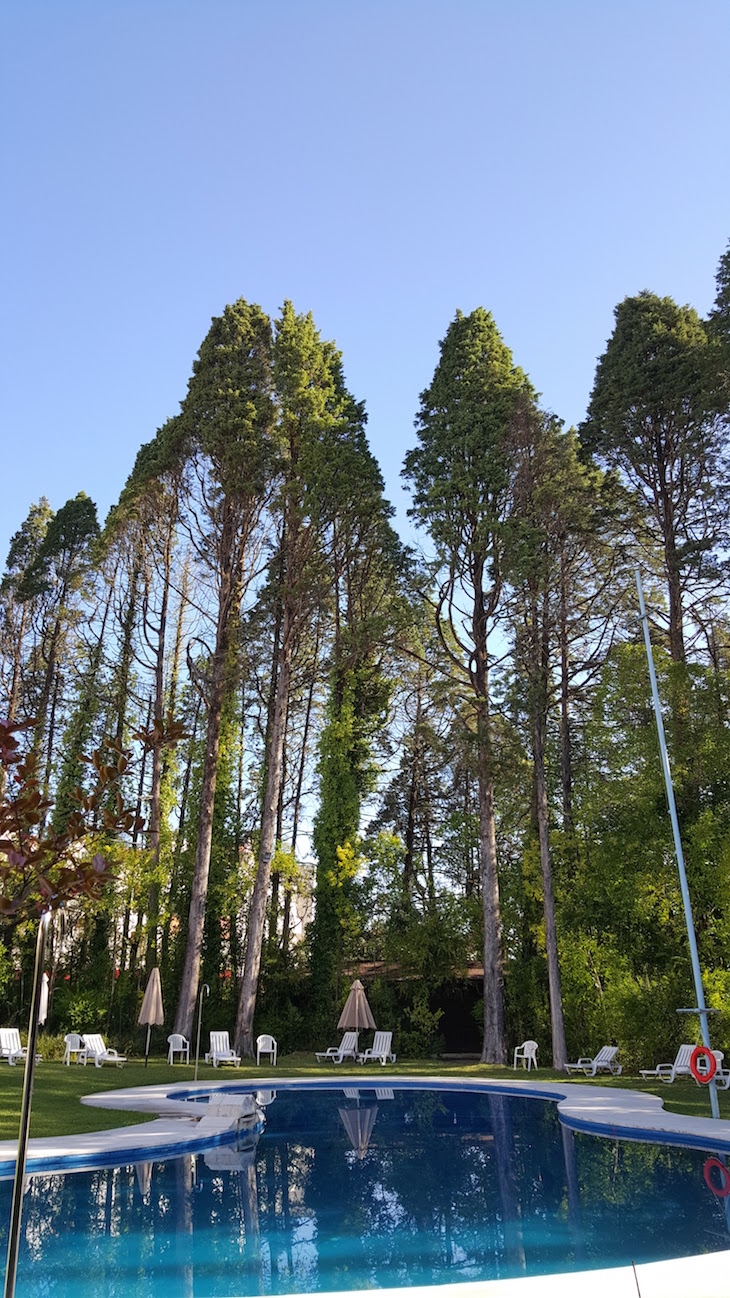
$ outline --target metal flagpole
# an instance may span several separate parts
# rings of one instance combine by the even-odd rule
[[[636,569],[636,579],[640,610],[649,670],[662,767],[664,776],[678,867],[691,959],[697,1004],[696,1011],[700,1015],[703,1045],[710,1051],[710,1039],[707,1008],[705,1003],[701,972],[677,814],[652,652],[648,621],[645,608],[640,571]],[[709,1084],[712,1117],[719,1118],[719,1106],[716,1083],[713,1078]]]
[[[18,1147],[14,1182],[5,1279],[4,1298],[13,1298],[15,1290],[22,1210],[25,1184],[25,1173],[31,1112],[33,1084],[39,1023],[39,1010],[42,980],[42,971],[47,931],[53,914],[49,909],[41,915],[38,929],[26,1057]]]

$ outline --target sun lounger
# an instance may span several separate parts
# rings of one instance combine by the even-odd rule
[[[228,1032],[210,1032],[210,1050],[205,1056],[205,1062],[211,1062],[216,1069],[219,1063],[231,1063],[235,1068],[240,1065],[241,1059],[230,1046],[229,1036]]]
[[[691,1076],[690,1059],[695,1046],[690,1043],[685,1043],[679,1046],[674,1062],[658,1064],[655,1068],[640,1070],[640,1074],[644,1079],[654,1078],[665,1083],[671,1083],[679,1076]]]
[[[567,1064],[566,1069],[569,1073],[573,1071],[581,1071],[587,1076],[595,1076],[598,1071],[607,1071],[614,1075],[620,1075],[622,1071],[622,1066],[614,1062],[618,1052],[619,1046],[603,1046],[594,1058],[581,1058],[574,1064]]]
[[[113,1048],[107,1048],[101,1034],[82,1034],[85,1051],[84,1067],[90,1058],[98,1069],[107,1062],[121,1068],[126,1061],[126,1057],[121,1055]]]
[[[357,1055],[358,1035],[356,1031],[346,1031],[339,1046],[340,1047],[329,1047],[325,1052],[316,1052],[316,1059],[337,1063],[342,1063],[344,1059],[348,1058],[356,1061]]]
[[[383,1067],[387,1063],[396,1063],[396,1056],[391,1050],[392,1032],[376,1031],[372,1047],[357,1055],[357,1061],[360,1065],[377,1059]]]
[[[18,1060],[24,1060],[27,1055],[27,1048],[21,1046],[20,1034],[18,1028],[1,1028],[0,1033],[0,1058],[7,1058],[9,1066],[14,1066]],[[36,1053],[36,1060],[41,1060],[41,1056]]]

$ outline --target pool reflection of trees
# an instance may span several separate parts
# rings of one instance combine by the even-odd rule
[[[364,1148],[355,1152],[348,1127],[337,1112],[355,1105],[335,1093],[280,1096],[267,1110],[267,1129],[261,1139],[155,1165],[144,1194],[133,1168],[116,1168],[72,1176],[34,1177],[26,1197],[24,1261],[31,1260],[46,1293],[85,1298],[85,1291],[136,1298],[149,1293],[153,1275],[156,1295],[231,1294],[349,1288],[354,1284],[396,1285],[468,1279],[610,1264],[617,1255],[645,1261],[664,1254],[669,1231],[676,1254],[728,1247],[729,1241],[723,1208],[701,1179],[704,1154],[673,1148],[574,1135],[559,1126],[553,1105],[494,1096],[405,1091],[378,1105]],[[17,1293],[22,1297],[27,1270],[23,1269]]]

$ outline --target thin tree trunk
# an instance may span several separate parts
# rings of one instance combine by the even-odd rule
[[[308,741],[315,685],[316,681],[319,649],[319,623],[317,623],[312,671],[309,684],[302,737],[302,743],[294,801],[292,827],[291,851],[295,860],[302,793],[308,746]],[[285,893],[282,927],[282,950],[285,962],[288,958],[291,920],[292,889],[288,887]]]
[[[166,634],[172,554],[173,528],[171,523],[165,539],[162,595],[156,637],[153,716],[155,729],[161,734],[164,727],[164,673]],[[158,872],[160,859],[161,815],[161,800],[163,765],[163,749],[160,741],[156,740],[153,747],[152,764],[152,777],[149,808],[148,844],[152,852],[154,872]],[[157,961],[160,885],[157,878],[153,878],[148,890],[147,907],[148,918],[147,931],[146,970],[148,976]]]
[[[52,770],[55,735],[55,724],[58,701],[61,684],[61,675],[60,668],[56,668],[48,729],[47,750],[43,789],[46,797],[50,786]],[[41,816],[39,829],[42,834],[46,821],[46,811]]]
[[[484,971],[484,1035],[481,1063],[505,1064],[503,989],[504,980],[501,947],[501,928],[494,806],[494,788],[488,753],[480,743],[478,789],[479,807],[480,869],[482,894]]]
[[[411,775],[409,786],[407,818],[405,837],[405,852],[403,872],[403,895],[406,902],[410,903],[412,895],[415,869],[414,859],[415,828],[417,809],[417,800],[419,777],[421,737],[420,731],[422,712],[421,682],[419,677],[417,689],[417,708],[414,726]]]
[[[484,1032],[481,1062],[501,1064],[506,1062],[504,1031],[504,980],[502,950],[502,939],[494,806],[494,783],[491,744],[491,720],[489,710],[489,691],[487,629],[487,614],[482,591],[483,564],[477,560],[474,573],[475,596],[472,629],[472,635],[475,648],[473,682],[476,694],[480,879],[482,894],[484,979]]]
[[[287,698],[281,761],[281,774],[280,778],[275,837],[275,844],[281,843],[283,832],[284,795],[287,776],[287,748],[290,698]],[[280,875],[278,871],[272,873],[271,884],[271,901],[269,921],[269,948],[272,954],[276,951],[278,940],[279,898]]]
[[[257,995],[271,867],[275,844],[276,819],[280,786],[285,723],[289,696],[293,639],[293,618],[288,600],[285,604],[275,707],[271,731],[257,875],[250,908],[244,969],[239,998],[235,1034],[236,1049],[247,1056],[253,1056],[253,1022]]]
[[[559,633],[560,655],[560,753],[563,825],[567,833],[571,835],[573,828],[572,787],[572,761],[569,710],[569,678],[567,588],[566,559],[562,543],[560,553],[560,618]]]
[[[535,770],[535,784],[541,868],[543,891],[543,904],[551,1018],[553,1068],[562,1072],[567,1063],[567,1050],[564,1023],[553,883],[549,843],[548,802],[545,772],[545,730],[543,717],[537,714],[533,720],[533,746]]]
[[[225,691],[230,624],[227,583],[222,581],[217,639],[210,690],[205,752],[201,791],[198,835],[188,923],[188,933],[180,992],[173,1030],[189,1039],[191,1034],[199,982],[212,839],[213,821],[223,702]]]

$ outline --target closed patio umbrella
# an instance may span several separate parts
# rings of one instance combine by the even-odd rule
[[[164,1015],[161,988],[159,969],[155,967],[151,973],[147,985],[138,1021],[142,1025],[147,1024],[147,1033],[145,1053],[145,1067],[148,1066],[151,1026],[160,1026],[164,1021]]]
[[[373,1106],[368,1108],[348,1109],[339,1108],[339,1114],[354,1150],[359,1158],[363,1158],[366,1153],[377,1115],[379,1107]]]
[[[49,978],[47,972],[43,972],[38,1013],[38,1020],[39,1024],[44,1024],[46,1020],[48,1012],[49,990]]]
[[[153,1166],[151,1161],[135,1163],[135,1172],[141,1196],[145,1201],[149,1194],[151,1186]]]
[[[358,978],[352,983],[349,995],[338,1022],[338,1029],[346,1030],[375,1029],[376,1025],[362,984]]]

